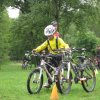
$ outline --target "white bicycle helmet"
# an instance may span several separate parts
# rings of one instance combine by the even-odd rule
[[[48,25],[44,30],[44,35],[47,36],[53,35],[55,32],[56,31],[54,26],[52,25]]]

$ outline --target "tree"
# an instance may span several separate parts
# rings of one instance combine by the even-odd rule
[[[97,39],[94,33],[92,32],[87,31],[89,32],[85,33],[79,33],[77,34],[77,38],[76,43],[77,41],[77,47],[86,48],[87,51],[93,53],[94,52],[97,45]]]
[[[12,33],[11,34],[11,41],[10,56],[15,59],[21,59],[21,58],[24,53],[24,51],[30,49],[30,50],[35,47],[39,44],[43,42],[45,40],[43,32],[44,28],[53,20],[57,20],[59,24],[59,30],[62,34],[66,42],[67,39],[71,45],[76,45],[78,42],[73,38],[78,35],[76,34],[74,34],[78,32],[81,34],[78,34],[80,37],[82,32],[83,33],[88,33],[88,31],[96,32],[96,35],[99,36],[99,31],[100,33],[99,27],[100,23],[100,7],[99,0],[2,0],[1,5],[2,3],[2,9],[11,5],[11,6],[19,8],[21,11],[20,17],[16,20],[15,21],[11,29]],[[91,35],[90,33],[89,35]],[[80,43],[82,43],[81,41]],[[85,34],[84,35],[85,37]]]
[[[1,60],[9,55],[8,54],[8,53],[10,45],[9,43],[10,33],[9,29],[10,27],[10,20],[7,14],[7,11],[6,10],[2,11],[2,13],[0,23],[0,60]],[[8,21],[8,19],[9,19],[9,20]]]

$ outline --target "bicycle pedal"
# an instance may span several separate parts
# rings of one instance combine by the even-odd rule
[[[80,78],[80,81],[85,81],[87,79],[83,77],[84,78]]]

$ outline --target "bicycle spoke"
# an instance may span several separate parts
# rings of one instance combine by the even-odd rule
[[[87,79],[83,81],[82,82],[83,89],[87,92],[89,92],[93,91],[96,83],[96,80],[95,73],[91,65],[92,64],[88,64],[84,70],[82,74],[82,78],[83,77]]]
[[[66,64],[63,64],[65,65],[61,65],[63,66],[62,70],[60,70],[60,74],[61,74],[58,80],[60,80],[56,83],[57,85],[57,87],[60,92],[60,93],[67,94],[70,92],[71,86],[71,81],[70,76],[71,78],[71,72],[69,75],[69,79],[67,79],[68,69],[66,68]],[[63,70],[63,68],[64,68],[64,69]]]
[[[43,83],[43,74],[40,78],[40,70],[38,69],[36,69],[32,71],[29,76],[27,82],[27,88],[29,93],[32,94],[39,93],[40,89],[41,90]]]

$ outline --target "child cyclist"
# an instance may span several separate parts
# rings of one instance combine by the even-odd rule
[[[52,25],[48,25],[44,30],[44,34],[47,38],[47,40],[35,49],[33,49],[33,51],[38,52],[40,52],[46,48],[47,48],[49,53],[54,54],[55,56],[54,55],[50,62],[50,64],[52,64],[56,67],[58,67],[58,63],[59,64],[61,60],[61,56],[56,56],[56,53],[54,51],[58,49],[59,48],[60,49],[61,48],[65,48],[65,50],[70,50],[69,45],[64,42],[61,38],[54,36],[54,35],[56,31],[55,27]],[[45,87],[49,88],[50,87],[52,83],[47,74],[48,80],[48,82],[44,84],[44,88]],[[51,75],[52,70],[47,66],[47,69]],[[57,62],[56,64],[53,60],[54,58]],[[57,39],[57,43],[56,41]]]

